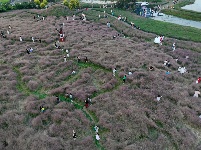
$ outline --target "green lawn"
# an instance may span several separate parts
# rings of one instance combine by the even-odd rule
[[[10,2],[10,0],[0,0],[0,3],[5,3]]]
[[[174,9],[166,9],[162,10],[162,12],[168,15],[171,15],[176,16],[180,18],[189,19],[187,20],[201,21],[201,13],[193,11],[185,10],[180,8],[186,5],[193,4],[194,2],[194,0],[186,0],[184,1],[179,3],[175,5],[174,4]]]
[[[159,35],[163,35],[169,37],[185,40],[193,41],[197,42],[201,42],[201,38],[200,37],[201,33],[201,29],[197,29],[197,28],[183,26],[165,22],[153,20],[148,18],[141,17],[136,15],[135,14],[128,11],[117,9],[113,9],[114,15],[116,16],[123,15],[121,16],[126,16],[128,20],[128,23],[133,22],[138,26],[144,31],[158,34]],[[105,9],[106,12],[110,14],[111,14],[110,10],[112,9],[110,8],[106,9]],[[98,8],[94,10],[100,11],[104,11],[105,10]]]

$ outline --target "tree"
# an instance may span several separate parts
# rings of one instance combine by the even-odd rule
[[[127,8],[131,7],[131,2],[134,7],[136,0],[118,0],[117,3],[116,3],[118,8],[129,9]]]
[[[47,0],[43,0],[43,2],[46,6],[48,4]]]
[[[38,0],[34,0],[34,2],[36,5],[40,5],[40,1]]]
[[[46,6],[43,2],[40,4],[40,8],[44,8]]]
[[[70,9],[74,9],[80,6],[79,0],[64,0],[63,3],[63,4],[69,8]]]

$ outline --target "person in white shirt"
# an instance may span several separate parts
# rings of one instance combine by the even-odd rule
[[[32,40],[34,44],[35,39],[34,41],[34,37],[32,37]]]
[[[158,100],[156,101],[161,101],[159,100],[163,97],[162,96],[158,95],[156,99]]]
[[[115,76],[117,70],[116,69],[115,67],[113,70],[113,76]]]
[[[175,47],[175,43],[174,44],[173,42],[172,49],[174,52],[176,48]]]
[[[20,42],[22,42],[22,37],[20,36],[19,40],[20,38]]]
[[[98,133],[99,127],[97,126],[94,127],[96,133]]]
[[[96,133],[96,140],[98,140],[99,142],[100,138],[99,135],[100,134]]]
[[[199,91],[195,91],[195,93],[193,97],[199,97],[197,96],[201,93]]]

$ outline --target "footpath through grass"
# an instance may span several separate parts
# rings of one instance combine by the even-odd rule
[[[180,3],[174,5],[174,9],[166,9],[162,10],[162,12],[168,15],[172,15],[177,17],[189,20],[200,21],[201,21],[201,13],[199,12],[192,11],[183,9],[181,7],[188,5],[193,4],[195,0],[185,0],[181,2],[178,2]]]
[[[134,22],[135,24],[136,25],[140,27],[142,31],[154,33],[158,35],[163,35],[167,37],[176,38],[181,40],[185,40],[197,42],[201,42],[201,37],[200,39],[201,31],[201,30],[196,28],[183,26],[165,22],[155,20],[138,16],[135,14],[128,11],[122,10],[115,8],[114,10],[113,8],[114,16],[118,17],[120,15],[123,17],[127,17],[127,23],[130,24],[130,22]],[[100,13],[103,17],[103,11],[105,10],[106,13],[110,15],[111,15],[111,8],[104,9],[102,8],[95,8],[91,10],[88,10],[91,11],[96,10],[98,14]],[[93,12],[94,20],[96,20],[98,19],[98,15],[97,16],[94,16]],[[90,16],[90,12],[86,13]]]

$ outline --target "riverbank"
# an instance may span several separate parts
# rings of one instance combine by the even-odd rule
[[[194,4],[187,5],[183,7],[180,7],[185,10],[189,10],[199,12],[201,12],[201,0],[195,0]]]
[[[177,24],[179,25],[192,27],[196,28],[201,29],[201,22],[199,21],[195,21],[184,19],[169,15],[163,14],[165,13],[160,13],[160,14],[158,17],[155,13],[155,17],[152,17],[152,19],[165,22]]]
[[[190,20],[197,21],[201,21],[201,13],[200,12],[196,12],[197,9],[200,9],[200,11],[201,11],[201,4],[200,0],[198,1],[193,0],[187,1],[189,0],[183,0],[185,1],[178,2],[178,3],[174,5],[174,9],[169,8],[163,9],[161,12],[167,15],[170,15],[185,19]],[[190,10],[183,9],[186,5],[189,9]]]

